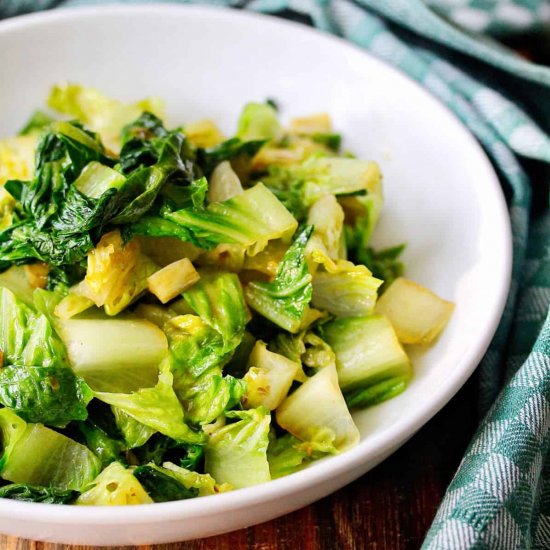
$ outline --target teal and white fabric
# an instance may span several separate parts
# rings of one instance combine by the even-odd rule
[[[446,104],[477,137],[498,171],[509,206],[514,242],[513,281],[503,319],[487,354],[480,365],[480,415],[485,415],[451,484],[424,543],[424,549],[550,549],[550,224],[549,199],[550,169],[550,69],[531,64],[488,39],[487,34],[499,35],[512,32],[540,31],[550,24],[550,3],[546,0],[357,0],[209,0],[202,3],[226,5],[309,21],[321,30],[340,35],[405,72]],[[0,18],[52,7],[103,3],[107,0],[0,0]]]

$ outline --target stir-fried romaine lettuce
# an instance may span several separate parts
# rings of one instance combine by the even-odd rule
[[[278,438],[273,437],[270,441],[267,455],[272,479],[276,479],[295,472],[305,467],[312,461],[332,453],[333,447],[314,442],[304,442],[288,433]]]
[[[166,336],[157,326],[143,319],[71,319],[58,322],[59,333],[67,349],[70,364],[75,373],[83,377],[94,390],[110,392],[128,392],[153,386],[157,383],[159,363],[167,356],[168,348]]]
[[[0,488],[0,498],[29,502],[36,502],[52,504],[68,504],[75,500],[78,494],[78,491],[58,489],[51,487],[34,485],[23,483],[5,485]]]
[[[207,424],[213,421],[227,409],[238,403],[245,389],[245,382],[229,375],[223,376],[221,367],[228,359],[231,352],[226,351],[223,336],[199,317],[192,315],[177,316],[164,326],[169,339],[171,354],[171,366],[174,377],[174,388],[186,411],[187,417],[192,423]],[[227,310],[222,315],[232,315],[236,312]]]
[[[267,244],[269,240],[290,237],[298,225],[293,217],[271,192],[263,184],[259,183],[244,192],[222,203],[211,203],[204,209],[185,209],[165,214],[167,220],[173,222],[188,233],[188,240],[202,248],[211,248],[219,243],[238,244],[244,246],[252,253],[261,251]]]
[[[154,502],[165,502],[188,499],[198,496],[198,489],[194,488],[189,488],[184,485],[170,471],[153,464],[139,466],[133,472],[133,474],[147,492]]]
[[[341,140],[326,112],[295,118],[286,127],[274,101],[246,103],[233,135],[226,135],[209,119],[166,126],[162,102],[153,98],[126,104],[80,84],[55,85],[47,103],[57,113],[36,111],[15,138],[0,139],[0,477],[8,484],[0,489],[0,498],[84,505],[125,505],[189,499],[262,483],[307,467],[312,461],[348,449],[360,440],[350,409],[372,406],[403,391],[412,376],[411,363],[400,343],[427,343],[436,338],[452,313],[452,304],[402,276],[401,246],[375,252],[369,244],[383,205],[382,179],[378,164],[340,153]]]
[[[392,397],[404,389],[412,374],[410,360],[401,346],[390,322],[383,315],[370,315],[372,316],[339,319],[322,326],[322,335],[332,347],[335,353],[340,385],[354,406],[367,406]]]
[[[202,434],[191,429],[184,421],[184,411],[173,390],[173,377],[169,369],[169,364],[165,361],[161,367],[157,385],[153,388],[143,388],[130,394],[95,392],[94,396],[102,401],[118,408],[139,422],[160,432],[174,439],[190,443],[201,443],[204,439]]]
[[[290,332],[297,332],[301,327],[307,306],[311,299],[312,293],[311,275],[309,274],[304,252],[308,240],[311,233],[312,228],[305,228],[297,236],[294,242],[285,254],[278,268],[277,273],[273,282],[252,282],[245,288],[245,294],[248,304],[255,310],[274,323]]]
[[[337,317],[350,317],[367,315],[373,312],[377,297],[377,290],[384,281],[372,277],[369,271],[363,266],[358,265],[359,269],[353,268],[348,271],[343,271],[332,273],[328,271],[322,272],[317,272],[313,278],[313,287],[312,304],[318,309],[327,311]]]
[[[0,429],[2,433],[3,453],[0,462],[0,474],[4,479],[16,483],[25,483],[52,487],[63,490],[81,490],[94,479],[101,469],[101,462],[87,447],[59,433],[40,424],[27,424],[8,408],[0,410]]]
[[[36,135],[21,136],[0,140],[0,185],[4,185],[8,180],[15,179],[25,180],[31,178],[34,172],[34,162],[35,150],[37,139]]]
[[[70,83],[63,83],[53,87],[48,98],[48,105],[59,112],[79,120],[89,128],[99,133],[106,146],[115,153],[120,149],[120,137],[123,127],[138,117],[143,111],[150,111],[162,117],[164,110],[164,105],[161,99],[153,98],[145,99],[133,104],[126,105],[116,100],[107,97],[97,90]]]
[[[131,416],[121,408],[112,405],[111,409],[115,419],[116,425],[123,437],[127,449],[132,449],[144,446],[156,432],[155,428],[148,426],[140,422]]]
[[[301,366],[281,355],[268,351],[264,342],[257,341],[249,357],[249,368],[244,377],[247,384],[247,389],[244,403],[247,408],[254,408],[262,406],[270,410],[276,409],[286,397],[295,378]]]
[[[248,103],[244,108],[238,122],[237,137],[245,141],[276,139],[282,135],[282,129],[279,123],[276,110],[270,105],[266,103]]]
[[[193,489],[197,490],[199,496],[205,496],[227,491],[231,489],[230,484],[217,484],[213,477],[208,474],[201,474],[182,467],[180,467],[170,462],[163,463],[163,468],[167,471],[188,489]]]
[[[108,466],[101,473],[93,482],[93,486],[81,495],[76,502],[77,505],[101,505],[105,506],[122,505],[132,505],[153,503],[153,500],[147,493],[136,477],[132,474],[131,470],[127,469],[119,462],[114,462]]]
[[[8,288],[0,288],[0,346],[3,366],[0,370],[0,403],[14,410],[24,419],[30,422],[39,422],[56,426],[63,426],[72,420],[81,420],[87,417],[86,407],[92,396],[89,389],[82,379],[76,376],[67,364],[67,355],[62,342],[56,334],[48,318],[22,302]]]
[[[201,271],[201,278],[194,286],[183,294],[185,301],[197,314],[200,318],[221,335],[223,342],[222,353],[231,352],[238,346],[242,338],[248,319],[248,315],[240,282],[238,277],[232,273]]]
[[[276,412],[277,423],[294,436],[303,441],[316,443],[328,452],[337,452],[351,447],[357,444],[360,436],[349,411],[339,386],[335,366],[326,366],[313,376],[309,378],[293,393],[283,402]],[[311,408],[311,401],[315,402],[316,406]]]
[[[213,432],[210,436],[206,447],[205,462],[205,469],[218,483],[228,483],[235,488],[246,487],[269,481],[270,475],[267,457],[268,438],[270,422],[270,413],[262,407],[245,411],[233,411],[226,414],[229,423]]]

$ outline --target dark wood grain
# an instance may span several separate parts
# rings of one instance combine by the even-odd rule
[[[477,425],[476,396],[477,380],[470,380],[451,402],[410,441],[386,461],[357,481],[332,495],[308,507],[273,521],[218,537],[182,543],[139,547],[139,550],[391,550],[412,550],[419,548],[448,484]],[[90,550],[91,547],[77,547],[26,541],[10,537],[0,537],[0,550]]]

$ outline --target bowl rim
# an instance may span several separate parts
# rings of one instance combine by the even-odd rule
[[[176,15],[187,13],[207,17],[211,19],[250,20],[259,24],[290,30],[318,39],[332,42],[335,47],[348,49],[367,57],[383,70],[405,80],[445,111],[455,127],[462,134],[464,145],[475,151],[486,172],[485,184],[490,187],[493,195],[492,214],[501,226],[503,253],[500,266],[494,271],[499,277],[492,288],[493,310],[489,323],[478,336],[476,342],[458,358],[455,368],[449,375],[445,385],[434,390],[431,398],[420,403],[408,417],[389,427],[379,434],[374,434],[350,450],[290,475],[259,485],[195,499],[163,503],[145,504],[138,506],[101,507],[97,506],[83,507],[54,504],[32,503],[0,499],[0,516],[26,521],[57,524],[74,523],[89,525],[100,523],[104,525],[170,522],[176,519],[201,517],[231,509],[235,510],[282,498],[305,489],[330,477],[336,477],[359,468],[367,456],[378,462],[402,445],[450,401],[474,371],[489,346],[503,313],[510,285],[512,266],[512,239],[509,213],[498,177],[486,154],[474,136],[449,108],[410,77],[386,62],[346,40],[303,24],[259,13],[212,5],[196,5],[156,2],[144,5],[83,6],[50,10],[13,17],[0,22],[0,38],[21,29],[94,16],[109,17],[127,15],[158,15],[159,11]],[[39,517],[32,517],[39,511]]]

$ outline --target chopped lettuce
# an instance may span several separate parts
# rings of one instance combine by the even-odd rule
[[[248,304],[259,313],[282,328],[294,333],[300,330],[305,313],[312,296],[312,288],[311,279],[305,258],[304,250],[312,230],[311,226],[302,230],[296,237],[292,245],[285,254],[278,267],[276,276],[273,282],[252,282],[245,288],[245,294]]]
[[[124,104],[116,100],[107,97],[97,90],[70,83],[63,83],[53,87],[48,98],[48,105],[59,112],[79,120],[89,128],[99,133],[103,141],[111,151],[116,152],[120,151],[120,138],[123,127],[135,119],[144,111],[150,111],[162,117],[164,110],[164,106],[162,101],[156,98],[145,99],[133,104]]]
[[[184,130],[186,137],[191,143],[197,147],[204,148],[213,147],[225,141],[225,138],[223,134],[216,124],[212,120],[204,119],[191,123],[185,125]]]
[[[242,289],[239,279],[235,274],[230,273],[207,271],[201,271],[200,280],[191,288],[183,294],[185,301],[197,314],[200,318],[221,335],[223,342],[222,353],[231,352],[238,346],[243,336],[248,317]]]
[[[76,189],[86,196],[93,199],[98,199],[106,192],[110,189],[119,189],[124,185],[126,178],[119,172],[96,161],[92,161],[85,166],[79,176],[74,182]]]
[[[191,242],[203,248],[211,248],[219,243],[239,244],[245,247],[252,253],[261,251],[267,244],[269,240],[291,237],[297,226],[296,220],[266,187],[259,183],[244,192],[222,203],[211,203],[203,210],[185,209],[165,214],[166,219],[185,229]]]
[[[166,336],[157,326],[143,319],[100,319],[71,319],[59,322],[59,332],[68,352],[69,361],[74,372],[83,377],[94,390],[112,392],[130,392],[141,388],[154,386],[157,381],[159,363],[167,356],[168,348]]]
[[[270,342],[270,350],[286,357],[295,363],[299,364],[301,367],[296,373],[295,380],[301,382],[305,382],[307,378],[303,368],[320,369],[327,366],[335,366],[335,355],[329,345],[316,334],[310,331],[303,331],[294,335],[286,333],[280,333]]]
[[[405,248],[405,244],[380,250],[375,250],[372,248],[362,248],[362,242],[357,247],[351,242],[350,246],[352,251],[352,256],[355,261],[368,267],[372,272],[373,276],[384,281],[379,290],[380,295],[393,283],[393,281],[403,275],[404,269],[404,263],[399,259]]]
[[[158,466],[154,464],[147,464],[136,467],[132,472],[134,476],[144,488],[154,502],[166,502],[178,500],[182,500],[196,497],[199,490],[193,487],[188,488],[174,475],[170,471]]]
[[[201,474],[182,467],[180,467],[170,462],[165,462],[162,467],[167,471],[188,489],[196,489],[198,492],[198,496],[206,496],[226,491],[230,489],[229,484],[219,485],[217,484],[213,477],[208,474]]]
[[[228,358],[228,354],[223,352],[224,344],[221,334],[211,327],[198,316],[188,314],[174,317],[164,325],[164,330],[168,338],[170,350],[172,355],[172,368],[175,378],[176,392],[180,386],[179,382],[180,376],[183,380],[187,374],[194,378],[200,376],[210,369],[224,363]]]
[[[165,330],[169,339],[171,354],[171,367],[174,377],[174,390],[185,408],[187,417],[191,422],[198,424],[208,424],[221,415],[224,411],[238,403],[245,390],[245,382],[229,375],[223,376],[221,367],[228,359],[231,352],[224,351],[224,343],[222,335],[197,316],[185,315],[176,317],[165,324]]]
[[[276,412],[276,418],[279,425],[300,440],[320,445],[328,452],[336,452],[344,450],[357,444],[360,436],[359,432],[352,418],[338,384],[338,377],[334,366],[326,366],[320,370],[312,377],[308,379],[279,406]],[[316,404],[315,408],[310,406],[312,402]]]
[[[190,443],[200,443],[204,440],[201,433],[193,431],[184,421],[184,411],[172,387],[173,377],[169,369],[169,364],[165,361],[161,368],[157,385],[153,388],[143,388],[129,394],[101,392],[94,392],[95,397],[102,401],[118,408],[139,422],[174,439]]]
[[[8,484],[0,488],[0,498],[29,502],[37,502],[51,504],[66,504],[70,503],[76,499],[78,492],[71,490],[64,490],[51,487],[34,485],[24,483]]]
[[[247,382],[247,391],[243,400],[246,408],[255,408],[262,406],[270,410],[276,409],[287,395],[293,382],[301,368],[299,364],[292,361],[283,356],[267,350],[265,342],[257,341],[248,360],[249,368],[243,379]]]
[[[123,437],[126,447],[130,449],[141,447],[147,443],[156,432],[156,429],[146,425],[136,420],[122,409],[113,405],[111,408],[115,419],[116,425]]]
[[[199,280],[200,276],[188,258],[183,258],[166,266],[148,277],[147,282],[148,290],[153,294],[164,304],[173,299],[193,285]]]
[[[235,420],[214,431],[209,437],[205,453],[205,470],[219,483],[228,483],[236,489],[251,486],[271,480],[267,458],[268,436],[271,417],[267,409],[260,408],[244,411],[232,411],[225,414],[229,421]]]
[[[9,180],[16,179],[26,180],[31,178],[34,174],[34,165],[35,149],[38,138],[34,135],[26,135],[0,140],[0,186]]]
[[[213,170],[210,180],[208,190],[208,202],[223,202],[244,192],[239,178],[232,168],[228,161],[223,161]]]
[[[87,418],[86,406],[92,397],[90,388],[66,366],[56,367],[13,365],[0,368],[0,402],[18,413],[24,419],[30,422],[41,422],[49,425],[62,427],[72,420],[81,420]]]
[[[372,313],[377,299],[377,291],[384,281],[372,277],[369,271],[365,269],[354,269],[337,273],[323,272],[317,272],[313,278],[313,288],[312,303],[316,308],[327,311],[337,317],[349,317],[364,316]]]
[[[87,421],[78,423],[78,428],[84,437],[86,445],[100,460],[104,468],[114,461],[119,460],[122,453],[126,450],[126,446],[122,440],[114,438],[105,431],[104,427],[89,418]]]
[[[385,389],[388,380],[394,380],[392,387],[404,389],[402,382],[407,382],[413,374],[409,358],[399,343],[394,330],[387,318],[381,315],[370,315],[372,316],[339,319],[323,325],[321,329],[322,335],[333,349],[336,356],[339,383],[345,393],[360,390],[365,390],[381,383]],[[394,390],[388,393],[382,392],[378,388],[372,390],[377,396],[384,395],[391,397],[396,394]],[[353,400],[359,404],[358,396],[354,394]]]
[[[268,177],[264,178],[264,182],[270,189],[274,189],[284,194],[297,193],[293,201],[306,208],[312,205],[320,198],[328,194],[339,196],[343,195],[360,194],[379,192],[381,183],[381,176],[377,163],[356,159],[316,155],[312,155],[300,164],[285,167],[275,166]]]
[[[3,365],[13,365],[49,367],[62,365],[66,360],[66,353],[62,342],[55,333],[51,324],[46,316],[38,312],[33,307],[22,302],[8,288],[0,288],[0,346],[3,356]]]
[[[93,301],[97,307],[103,307],[108,315],[116,315],[124,309],[147,289],[147,278],[156,270],[156,266],[146,257],[140,251],[139,243],[134,240],[124,244],[119,231],[114,231],[104,235],[98,244],[88,255],[88,263],[85,281],[85,285],[81,290],[82,294]]]
[[[270,105],[266,103],[248,103],[244,108],[239,119],[238,124],[237,136],[244,141],[265,140],[277,139],[281,135],[282,130],[277,117],[277,111]]]
[[[336,198],[332,195],[328,194],[321,197],[312,205],[308,213],[307,223],[314,228],[312,235],[306,249],[306,255],[310,255],[311,251],[320,250],[326,254],[330,259],[335,260],[339,259],[341,238],[343,233],[344,213]]]
[[[30,283],[25,266],[16,266],[14,265],[2,273],[0,273],[0,287],[7,289],[13,293],[15,297],[27,305],[33,306],[34,302],[34,288]]]
[[[197,163],[205,175],[209,177],[217,166],[224,161],[230,161],[233,168],[243,182],[242,176],[246,176],[250,166],[251,160],[262,147],[266,140],[255,140],[247,141],[243,140],[238,137],[234,137],[212,147],[197,149]]]
[[[0,371],[0,401],[4,406],[12,408],[24,419],[30,422],[39,422],[62,427],[72,420],[84,420],[87,416],[86,407],[92,396],[90,391],[82,379],[76,376],[67,364],[67,355],[62,342],[55,332],[48,318],[16,298],[14,294],[6,288],[0,288],[0,345],[3,367]]]
[[[272,479],[276,479],[298,471],[302,469],[312,461],[334,452],[333,448],[322,444],[302,441],[288,433],[278,438],[272,438],[269,443],[267,455]]]
[[[105,506],[146,504],[154,502],[135,476],[119,462],[114,462],[105,468],[101,473],[93,482],[93,486],[78,497],[76,504],[80,505]]]
[[[413,281],[403,278],[398,278],[388,288],[377,305],[377,312],[386,315],[394,328],[399,340],[406,344],[426,344],[432,342],[440,333],[448,321],[454,309],[454,304],[441,298],[426,288]]]
[[[146,464],[153,463],[157,465],[162,465],[167,461],[177,463],[183,468],[194,471],[198,470],[201,467],[204,455],[204,446],[195,444],[189,444],[174,440],[157,432],[142,446],[133,450],[134,456],[139,460],[140,464]]]
[[[0,414],[0,427],[3,443],[3,454],[0,460],[1,467],[0,476],[10,482],[47,486],[63,490],[80,490],[93,480],[101,468],[100,460],[86,447],[55,431],[38,424],[27,424],[9,409],[1,409]]]

